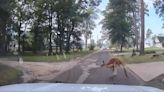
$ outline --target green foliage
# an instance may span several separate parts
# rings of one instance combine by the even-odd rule
[[[7,50],[6,48],[8,43],[8,41],[6,39],[10,40],[9,39],[9,35],[6,28],[7,26],[8,21],[9,23],[10,12],[10,8],[11,10],[10,5],[10,0],[0,0],[0,49],[1,47],[0,51],[0,55],[2,55],[6,54]]]
[[[152,38],[151,37],[151,36],[153,33],[151,29],[148,29],[146,33],[146,39]]]
[[[95,25],[93,19],[95,19],[96,11],[95,11],[98,5],[100,4],[101,0],[47,0],[16,0],[1,0],[0,3],[2,6],[0,9],[1,12],[0,19],[5,19],[5,22],[8,18],[10,22],[6,24],[1,22],[0,27],[2,27],[2,26],[1,23],[5,25],[3,25],[4,29],[8,30],[11,34],[6,36],[8,36],[10,40],[7,42],[7,46],[10,46],[10,44],[18,46],[18,51],[19,53],[23,52],[27,50],[33,50],[34,53],[47,49],[49,50],[48,55],[52,55],[55,48],[56,50],[55,54],[56,53],[70,52],[73,46],[72,42],[74,42],[76,46],[75,45],[76,49],[82,49],[82,46],[80,46],[81,39],[81,35],[85,33],[83,33],[84,23],[86,29],[91,32]],[[1,43],[5,44],[0,47],[9,48],[11,47],[5,47],[6,43],[0,40]],[[3,33],[5,39],[6,33]],[[6,7],[10,5],[12,6],[8,7]],[[12,16],[7,16],[7,15],[11,15]],[[3,10],[6,9],[6,11]]]
[[[157,52],[153,50],[148,50],[150,51],[145,51],[145,54],[155,54]]]
[[[96,45],[91,44],[89,47],[89,50],[94,50],[95,46]]]
[[[128,43],[128,37],[129,39],[132,35],[132,30],[131,32],[132,24],[131,20],[132,21],[131,15],[130,17],[129,14],[131,11],[131,7],[129,2],[126,1],[128,0],[110,0],[110,2],[107,7],[105,11],[103,12],[105,17],[101,23],[103,24],[103,28],[106,30],[108,30],[108,35],[110,36],[108,36],[111,41],[112,44],[117,44],[119,45],[121,50],[122,50],[122,47],[125,46],[126,43]]]
[[[164,1],[162,0],[155,0],[154,3],[154,7],[156,10],[156,14],[160,15],[158,16],[161,17],[163,21],[164,17]],[[164,26],[163,25],[163,27],[164,27]]]
[[[89,48],[89,50],[94,50],[96,46],[96,45],[93,39],[92,38]]]

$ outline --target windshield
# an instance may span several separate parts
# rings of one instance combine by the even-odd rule
[[[135,86],[147,86],[162,89],[164,89],[164,33],[163,29],[164,9],[164,0],[33,0],[0,0],[0,84],[0,88],[7,85],[18,84],[50,83],[65,83],[78,84],[97,84]]]

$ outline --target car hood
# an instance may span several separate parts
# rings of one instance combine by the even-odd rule
[[[0,92],[164,92],[164,91],[156,88],[140,86],[135,86],[119,85],[107,85],[103,84],[105,85],[99,84],[71,84],[55,83],[56,84],[52,83],[34,83],[30,84],[18,84],[5,86],[1,86],[0,88]]]

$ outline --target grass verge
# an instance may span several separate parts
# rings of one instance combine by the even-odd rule
[[[115,52],[122,53],[132,53],[133,49],[134,48],[130,48],[126,49],[128,48],[123,48],[123,52],[117,51],[119,49],[114,49],[110,51],[113,53],[117,53]],[[164,52],[164,49],[162,48],[155,47],[151,47],[149,48],[145,48],[145,52],[150,51],[160,52]]]
[[[22,75],[21,71],[18,70],[4,65],[0,64],[0,86],[5,85],[7,85],[21,82],[22,80],[21,79],[21,75]]]
[[[146,86],[155,87],[156,88],[163,89],[164,91],[164,84],[160,83],[150,83],[145,85]]]
[[[23,60],[25,61],[38,62],[57,62],[64,61],[68,61],[72,59],[76,59],[75,58],[84,56],[93,52],[94,51],[83,51],[79,52],[73,52],[68,54],[62,55],[47,56],[23,56]]]
[[[141,56],[135,56],[131,57],[131,54],[125,54],[127,55],[119,56],[117,57],[119,58],[124,61],[124,62],[129,64],[138,63],[142,63],[155,62],[164,61],[164,55],[159,55],[161,56],[152,58],[153,54],[148,54]]]

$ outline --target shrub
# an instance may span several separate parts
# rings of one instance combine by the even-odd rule
[[[155,51],[145,51],[145,54],[155,54],[157,52]]]
[[[93,44],[89,46],[89,50],[94,50],[95,46],[95,44],[94,46]]]

